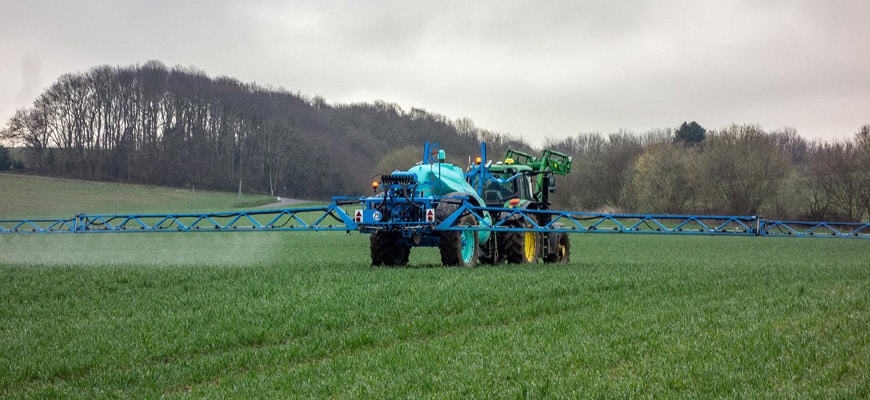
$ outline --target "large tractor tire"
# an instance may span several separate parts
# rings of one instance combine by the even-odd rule
[[[439,246],[442,264],[449,266],[474,267],[477,263],[479,248],[479,240],[477,231],[441,231],[440,246]],[[458,220],[455,226],[471,226],[476,225],[475,217],[468,215]]]
[[[527,231],[525,232],[506,232],[503,239],[504,249],[504,255],[508,263],[519,264],[536,263],[538,259],[541,246],[542,236],[536,232]],[[528,224],[523,224],[515,226],[525,226]]]
[[[479,245],[478,233],[475,231],[441,231],[439,248],[443,265],[452,266],[474,267],[478,261]],[[441,201],[437,206],[435,212],[436,221],[444,221],[458,210],[462,203],[453,201]],[[452,226],[472,226],[476,225],[476,219],[471,215],[464,215],[456,220]],[[466,194],[459,192],[451,192],[444,197],[457,196],[465,196]]]
[[[549,254],[543,259],[547,263],[568,263],[570,259],[570,239],[567,233],[562,232],[560,233],[554,233],[557,237],[553,254]],[[552,248],[552,241],[551,246]]]
[[[370,235],[370,246],[372,265],[375,266],[385,265],[390,266],[402,266],[408,264],[410,251],[410,247],[402,244],[400,234],[396,232],[375,232]]]

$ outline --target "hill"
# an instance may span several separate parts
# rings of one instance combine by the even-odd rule
[[[31,109],[19,111],[8,123],[3,135],[5,139],[26,148],[25,168],[29,173],[70,178],[170,186],[234,190],[303,198],[328,198],[332,195],[362,193],[381,158],[392,150],[412,146],[421,148],[424,141],[436,141],[456,155],[464,158],[474,152],[481,132],[468,120],[451,121],[446,117],[415,108],[405,111],[397,105],[384,102],[330,105],[321,97],[309,98],[283,90],[243,83],[231,77],[212,78],[197,69],[181,67],[168,68],[157,60],[127,67],[98,66],[86,72],[64,75],[38,97]]]

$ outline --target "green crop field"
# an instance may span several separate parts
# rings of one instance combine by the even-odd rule
[[[436,249],[414,249],[408,268],[370,268],[367,235],[335,233],[224,232],[172,233],[3,234],[0,240],[0,398],[681,398],[869,398],[870,386],[870,241],[859,239],[823,239],[573,234],[571,264],[482,266],[474,269],[440,267]],[[0,213],[31,217],[61,217],[80,208],[28,199],[36,194],[90,207],[89,212],[188,210],[189,192],[172,202],[173,190],[0,176]],[[235,194],[197,194],[193,206],[218,209],[240,206]]]
[[[870,245],[864,240],[721,237],[676,237],[584,234],[573,236],[573,263],[562,265],[493,266],[465,269],[439,267],[436,250],[414,249],[409,268],[373,268],[368,265],[367,235],[330,233],[117,233],[105,234],[0,235],[0,398],[190,397],[355,398],[562,398],[689,397],[712,398],[868,398],[870,391]]]
[[[275,202],[275,197],[260,195],[245,195],[239,196],[235,193],[204,191],[190,187],[184,189],[60,179],[10,174],[0,174],[0,219],[25,218],[68,218],[81,213],[120,213],[197,212],[225,210],[255,207]]]

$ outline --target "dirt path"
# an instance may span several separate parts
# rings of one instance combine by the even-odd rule
[[[283,208],[292,206],[298,204],[307,202],[311,202],[307,200],[295,199],[280,197],[276,197],[277,202],[258,207],[259,208],[271,209],[274,208]]]

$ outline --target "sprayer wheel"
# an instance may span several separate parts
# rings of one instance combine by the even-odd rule
[[[410,247],[402,244],[400,234],[393,232],[373,232],[370,237],[370,247],[372,263],[373,266],[387,265],[388,266],[402,266],[408,264],[410,251]]]
[[[441,240],[439,248],[443,265],[452,266],[474,267],[476,265],[479,251],[479,240],[477,231],[454,231],[444,231],[440,232]],[[458,220],[455,226],[471,226],[476,225],[475,217],[467,215]]]
[[[570,259],[570,236],[566,233],[562,232],[558,234],[557,245],[554,254],[548,255],[545,257],[544,261],[548,263],[568,263]]]

